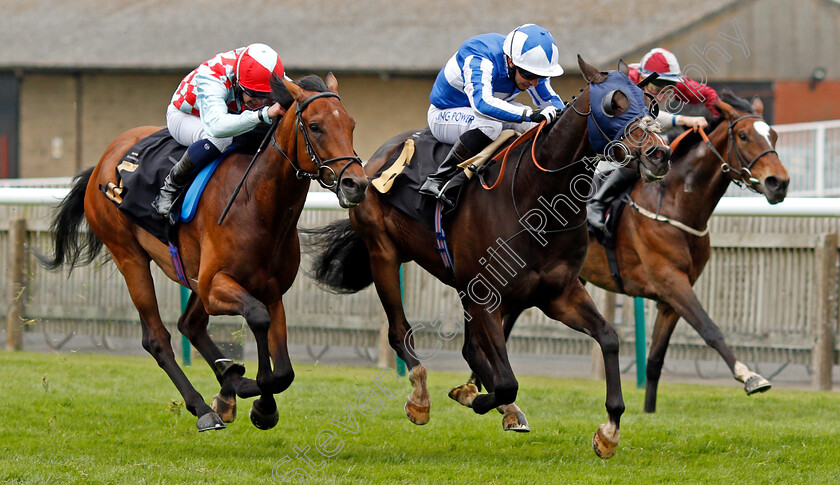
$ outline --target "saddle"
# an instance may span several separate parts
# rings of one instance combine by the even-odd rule
[[[99,187],[105,196],[114,203],[127,218],[167,245],[174,239],[176,226],[171,226],[166,218],[157,213],[152,207],[151,203],[157,196],[166,176],[188,148],[174,140],[168,130],[164,128],[140,140],[124,154],[117,165],[115,182],[109,182]],[[259,143],[259,134],[251,134],[247,137],[234,139],[234,143],[214,161],[199,171],[192,174],[181,197],[180,196],[171,210],[180,212],[179,222],[189,222],[194,215],[201,193],[218,165],[226,156],[236,150],[254,153]]]
[[[435,198],[420,194],[419,190],[428,176],[435,172],[451,150],[452,145],[439,142],[427,128],[412,134],[394,153],[370,179],[372,187],[378,192],[392,205],[430,230],[435,230],[434,223],[437,202]],[[501,135],[477,155],[459,164],[462,169],[446,186],[447,197],[455,203],[455,207],[447,212],[447,214],[457,210],[462,190],[473,176],[490,165],[486,162],[517,133],[512,130],[504,130]]]

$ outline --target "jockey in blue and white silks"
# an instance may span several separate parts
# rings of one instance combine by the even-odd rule
[[[494,33],[482,34],[471,38],[464,42],[439,73],[431,91],[427,118],[431,132],[441,142],[454,144],[453,148],[437,172],[429,177],[419,192],[436,197],[448,206],[452,203],[442,196],[447,181],[456,171],[459,163],[473,156],[499,136],[503,129],[513,129],[522,133],[541,120],[553,121],[565,105],[549,84],[548,78],[561,75],[563,70],[558,61],[559,51],[554,39],[546,29],[534,24],[524,24],[505,36]],[[512,100],[523,90],[529,93],[537,110]]]

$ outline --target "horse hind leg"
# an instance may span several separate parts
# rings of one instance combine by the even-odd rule
[[[124,277],[132,300],[139,313],[142,327],[142,345],[153,357],[170,378],[184,399],[187,410],[198,417],[196,425],[200,431],[222,429],[226,427],[220,416],[206,403],[201,395],[193,386],[177,363],[170,342],[170,335],[161,321],[154,290],[154,286],[148,259],[112,251],[116,265]],[[128,251],[129,244],[121,247],[122,251]],[[142,254],[136,251],[136,255]]]
[[[679,319],[679,315],[668,303],[657,303],[658,311],[654,326],[646,369],[646,387],[644,407],[644,413],[654,413],[656,409],[657,392],[666,353],[669,341]]]
[[[389,324],[389,343],[401,359],[407,364],[409,380],[412,386],[412,391],[407,398],[404,410],[408,419],[414,424],[423,425],[430,421],[430,397],[426,383],[427,373],[426,368],[422,365],[414,348],[413,332],[405,315],[400,292],[399,265],[396,254],[396,249],[391,241],[384,236],[380,236],[376,239],[364,241],[369,249],[373,280]]]

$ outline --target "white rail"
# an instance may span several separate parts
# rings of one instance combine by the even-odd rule
[[[64,188],[32,188],[10,187],[0,187],[0,205],[58,205],[68,193],[70,189]],[[318,209],[322,210],[331,209],[341,209],[338,203],[337,198],[332,192],[312,192],[308,194],[304,207],[307,209]]]
[[[840,198],[798,198],[790,197],[781,203],[771,206],[763,197],[757,198],[723,197],[713,213],[717,216],[748,216],[771,217],[840,217]],[[67,194],[69,190],[65,188],[19,188],[5,187],[0,189],[0,205],[57,205]],[[326,210],[341,210],[336,197],[332,192],[310,192],[307,197],[305,204],[305,209]]]

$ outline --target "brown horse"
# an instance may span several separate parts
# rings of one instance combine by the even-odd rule
[[[737,360],[720,330],[703,308],[692,288],[710,257],[710,240],[705,230],[718,202],[733,181],[764,195],[769,203],[776,204],[785,199],[789,177],[774,148],[778,136],[763,119],[763,105],[757,97],[751,103],[724,91],[718,104],[722,117],[714,121],[708,137],[709,143],[702,143],[700,134],[691,134],[676,147],[672,169],[658,186],[637,183],[630,194],[635,205],[649,215],[628,207],[622,212],[617,231],[616,252],[625,294],[657,300],[658,313],[655,322],[647,364],[645,412],[655,412],[657,388],[668,343],[679,318],[683,317],[724,360],[737,381],[743,382],[747,395],[768,390],[771,383]],[[619,288],[611,276],[604,247],[592,238],[581,274],[583,279],[610,291],[618,292]],[[659,211],[662,220],[653,220],[648,216]]]
[[[168,333],[160,318],[149,262],[157,264],[171,280],[178,281],[167,246],[128,220],[112,202],[102,195],[99,187],[115,180],[117,163],[130,146],[160,128],[144,127],[129,130],[112,142],[96,166],[79,174],[54,220],[55,255],[44,263],[50,267],[91,263],[104,243],[125,280],[131,297],[139,313],[143,332],[142,345],[157,361],[181,393],[189,411],[198,417],[197,424],[200,431],[223,428],[235,418],[236,397],[256,397],[249,417],[259,429],[271,429],[279,419],[274,395],[287,389],[294,377],[287,350],[286,324],[282,297],[292,284],[299,266],[300,250],[296,227],[312,179],[334,190],[343,206],[354,206],[364,199],[368,181],[353,148],[354,121],[338,98],[336,78],[330,73],[325,81],[311,75],[295,83],[272,79],[272,98],[295,100],[288,112],[277,124],[269,145],[260,154],[223,224],[217,222],[234,190],[249,165],[250,155],[235,153],[221,164],[205,189],[195,218],[178,229],[178,242],[183,254],[184,271],[193,290],[178,326],[212,367],[222,388],[210,407],[196,390],[176,362]],[[207,335],[208,315],[243,315],[257,342],[258,366],[256,381],[244,378],[244,366],[230,363]],[[78,230],[84,218],[93,232],[84,235]]]
[[[455,265],[448,271],[435,248],[435,233],[394,208],[374,191],[350,213],[350,220],[342,220],[327,227],[310,231],[321,254],[317,255],[314,274],[321,283],[337,291],[354,292],[374,283],[389,320],[389,342],[407,365],[413,389],[404,410],[415,425],[429,421],[429,396],[426,384],[426,370],[415,353],[413,337],[400,299],[399,265],[412,260],[460,293],[465,318],[463,355],[490,392],[458,392],[459,401],[481,415],[497,407],[504,415],[505,429],[527,430],[527,424],[513,403],[519,387],[508,360],[501,320],[535,305],[552,318],[593,337],[603,350],[606,375],[608,423],[600,426],[592,441],[597,454],[605,459],[613,455],[619,439],[619,421],[624,409],[618,363],[618,337],[614,328],[600,315],[578,277],[588,243],[585,216],[585,203],[593,178],[593,155],[587,123],[595,107],[612,106],[616,118],[630,111],[632,103],[622,91],[612,91],[590,101],[591,86],[626,75],[626,65],[619,63],[624,73],[603,73],[578,58],[584,78],[591,83],[563,113],[546,134],[511,151],[510,157],[517,165],[503,173],[498,165],[488,170],[488,177],[500,179],[499,190],[483,190],[479,183],[466,184],[460,207],[444,224]],[[647,132],[654,124],[645,113],[645,101],[637,111],[630,112],[631,123],[616,138],[639,140],[625,149],[645,166],[644,177],[654,179],[667,172],[670,150],[658,134]],[[372,176],[409,136],[406,132],[386,142],[367,163],[366,170]],[[633,95],[642,96],[640,89],[630,83]]]

